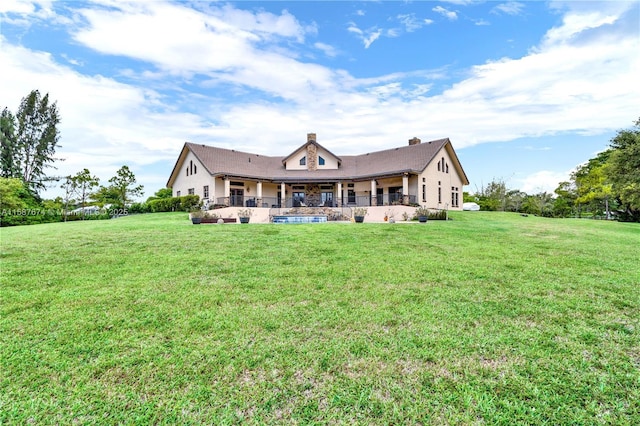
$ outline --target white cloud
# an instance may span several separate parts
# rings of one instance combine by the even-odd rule
[[[423,26],[432,24],[435,21],[428,19],[423,19],[417,18],[413,12],[409,14],[401,14],[397,15],[396,19],[403,25],[406,32],[413,32],[423,27]]]
[[[501,13],[511,15],[520,15],[523,11],[525,4],[520,2],[512,1],[507,2],[499,4],[492,9],[491,13]]]
[[[529,145],[528,146],[524,146],[523,149],[530,151],[548,151],[552,150],[552,148],[548,146],[540,147],[536,147]]]
[[[520,184],[515,187],[528,194],[538,194],[544,192],[553,194],[554,190],[558,187],[559,183],[563,181],[568,181],[570,176],[571,171],[561,172],[555,172],[546,170],[542,170],[519,179],[514,179]]]
[[[451,20],[456,20],[458,17],[456,12],[455,11],[451,11],[442,7],[443,6],[436,6],[431,10],[442,15],[448,19]]]
[[[474,144],[565,132],[595,133],[628,126],[640,98],[637,76],[640,72],[638,33],[624,24],[636,18],[622,10],[567,10],[560,25],[549,30],[538,46],[522,58],[508,58],[471,67],[466,78],[441,93],[430,95],[431,86],[446,70],[391,74],[362,79],[342,70],[300,60],[286,46],[298,43],[314,31],[287,13],[250,16],[232,11],[231,5],[221,9],[212,5],[212,12],[189,9],[178,4],[116,2],[110,10],[92,11],[83,4],[84,26],[72,33],[83,46],[105,54],[128,57],[145,65],[142,69],[117,70],[129,84],[117,80],[118,76],[84,75],[48,54],[13,45],[0,35],[0,93],[2,105],[14,109],[37,81],[39,89],[58,101],[62,117],[61,157],[67,158],[58,172],[66,175],[87,167],[103,179],[109,179],[123,163],[140,167],[159,161],[172,161],[185,140],[274,155],[286,153],[302,144],[306,132],[317,131],[322,144],[345,155],[403,144],[414,135],[426,140],[449,136],[457,149]],[[523,180],[522,190],[534,193],[543,181],[560,181],[548,171]],[[348,29],[368,47],[383,33],[379,28],[363,31],[354,24]],[[199,91],[219,87],[249,95],[221,100]],[[331,55],[331,46],[317,42],[312,47]],[[163,90],[169,85],[180,96],[169,99]],[[140,175],[140,180],[152,181],[154,174]],[[190,82],[195,73],[201,77],[199,84]],[[187,104],[192,112],[178,112]]]
[[[326,56],[331,57],[335,57],[338,55],[338,51],[332,46],[325,43],[317,42],[315,44],[314,42],[314,47],[322,51]]]
[[[356,34],[363,43],[365,49],[368,49],[373,42],[379,38],[382,33],[382,30],[375,27],[365,30],[359,29],[355,23],[351,22],[347,30],[352,33]]]

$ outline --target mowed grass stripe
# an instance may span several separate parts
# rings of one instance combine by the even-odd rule
[[[556,220],[488,212],[453,212],[453,221],[412,224],[191,225],[184,214],[154,214],[99,221],[41,225],[0,229],[0,423],[60,424],[65,423],[257,424],[270,423],[443,424],[640,424],[640,228],[635,224],[580,220]]]

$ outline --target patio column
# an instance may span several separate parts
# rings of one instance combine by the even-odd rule
[[[404,173],[403,176],[403,204],[408,206],[409,202],[409,178],[408,173]]]
[[[376,191],[377,184],[375,179],[372,179],[371,182],[371,206],[377,206],[377,189]]]
[[[257,190],[256,203],[256,207],[262,207],[262,183],[263,182],[259,181],[257,183]]]
[[[282,182],[281,185],[281,198],[280,203],[281,207],[286,207],[286,186],[284,182]]]
[[[216,177],[214,176],[211,183],[210,190],[210,196],[209,198],[213,200],[213,204],[217,204],[216,193]]]
[[[338,182],[337,185],[337,198],[336,196],[337,207],[341,207],[343,205],[342,202],[343,193],[342,192],[342,182]]]
[[[226,206],[230,206],[230,179],[226,176],[224,179],[224,203]]]

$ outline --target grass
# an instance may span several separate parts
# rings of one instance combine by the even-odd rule
[[[453,221],[418,224],[191,225],[184,214],[154,214],[100,221],[38,225],[0,229],[0,424],[178,424],[640,424],[640,229],[639,225],[587,220],[556,220],[497,213],[457,212]]]

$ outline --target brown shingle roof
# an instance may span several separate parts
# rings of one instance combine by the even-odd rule
[[[212,175],[226,175],[239,177],[278,181],[316,181],[321,180],[328,181],[344,179],[358,180],[389,175],[395,175],[407,172],[421,173],[444,146],[450,145],[449,138],[432,141],[358,155],[346,156],[341,156],[341,164],[338,169],[309,171],[305,170],[286,170],[281,157],[267,156],[191,143],[186,143],[184,148],[192,152]],[[458,164],[454,165],[461,173],[463,179],[467,180],[452,147],[449,151]],[[180,158],[174,169],[174,173],[179,166]],[[168,186],[174,180],[170,178]]]

